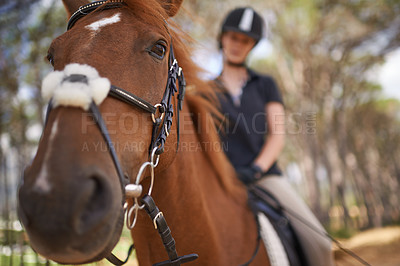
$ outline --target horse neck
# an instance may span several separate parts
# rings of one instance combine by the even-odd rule
[[[185,123],[183,132],[176,157],[171,165],[156,178],[159,185],[161,195],[165,195],[165,188],[174,192],[173,194],[182,196],[186,198],[183,203],[177,196],[171,196],[169,205],[173,205],[171,201],[176,200],[176,207],[178,208],[184,203],[192,205],[201,200],[202,204],[212,199],[206,209],[214,208],[215,204],[211,201],[221,199],[226,199],[228,205],[240,205],[247,208],[247,195],[245,189],[235,177],[233,168],[228,162],[221,147],[219,146],[219,142],[210,138],[210,130],[204,122],[197,121],[192,123]],[[202,123],[202,125],[195,127],[195,123]],[[199,127],[201,132],[199,134]]]
[[[247,198],[244,188],[237,184],[239,193],[233,193],[225,187],[227,181],[221,181],[221,177],[211,163],[208,151],[201,147],[200,139],[193,128],[192,134],[185,134],[181,136],[181,146],[174,161],[168,169],[157,176],[152,195],[159,208],[163,213],[170,227],[177,246],[178,254],[198,253],[200,257],[199,261],[200,265],[234,265],[241,261],[245,262],[243,258],[250,258],[255,245],[257,231],[253,216],[247,206]],[[154,229],[148,229],[153,232],[138,231],[134,236],[136,246],[137,242],[139,262],[147,264],[139,257],[146,252],[150,258],[157,258],[159,253],[164,256],[165,250],[160,244],[160,238],[154,233]],[[146,241],[150,248],[146,250],[140,250],[140,241]],[[227,178],[232,182],[236,182],[233,176]],[[242,241],[239,245],[236,241]],[[248,248],[242,248],[247,244]],[[151,225],[147,218],[146,222]],[[151,226],[147,225],[147,229]]]

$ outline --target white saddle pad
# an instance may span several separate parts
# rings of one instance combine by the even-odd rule
[[[290,266],[289,260],[286,253],[283,245],[277,233],[268,219],[263,213],[258,213],[258,217],[260,225],[260,233],[268,254],[271,266]]]

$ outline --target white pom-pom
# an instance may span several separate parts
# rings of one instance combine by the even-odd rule
[[[53,96],[54,90],[60,85],[63,78],[63,72],[59,71],[54,71],[46,76],[43,80],[42,83],[42,91],[41,89],[42,96],[46,101],[50,100]]]
[[[80,107],[87,111],[92,101],[93,101],[98,105],[100,105],[108,95],[111,85],[108,79],[99,77],[97,70],[91,66],[74,63],[66,66],[63,71],[56,71],[45,77],[42,83],[42,95],[44,99],[48,100],[52,98],[54,106],[67,106]],[[81,75],[86,77],[86,80],[82,78],[82,81],[72,81],[67,78],[72,75]]]
[[[111,85],[109,80],[106,78],[99,78],[90,81],[90,86],[97,89],[92,90],[92,95],[94,102],[98,105],[106,98],[109,92],[110,88]]]
[[[65,76],[69,76],[73,74],[79,74],[87,76],[87,77],[89,80],[99,78],[99,77],[98,73],[96,69],[88,65],[84,65],[76,63],[71,63],[73,64],[69,64],[64,68],[64,72]]]
[[[66,85],[64,81],[62,88],[55,89],[53,97],[54,107],[59,106],[65,106],[80,107],[85,110],[89,110],[88,109],[92,100],[90,96],[90,92],[88,88],[83,86],[78,86],[82,84],[67,83]]]

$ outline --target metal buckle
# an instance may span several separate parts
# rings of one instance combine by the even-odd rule
[[[159,217],[163,217],[163,213],[161,212],[157,213],[157,214],[153,220],[154,228],[157,229],[157,223],[156,222]]]

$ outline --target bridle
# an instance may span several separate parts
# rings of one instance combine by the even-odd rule
[[[180,68],[174,55],[172,42],[171,41],[168,66],[168,78],[163,97],[160,102],[153,106],[152,104],[142,98],[112,84],[108,96],[124,102],[128,104],[139,108],[146,112],[151,114],[153,123],[153,127],[151,141],[149,148],[149,155],[155,168],[157,160],[158,163],[159,155],[163,153],[165,143],[172,125],[174,110],[172,103],[172,98],[178,90],[176,84],[178,79],[179,87],[177,114],[182,108],[182,104],[184,96],[186,84],[182,69]],[[120,181],[123,192],[123,202],[125,202],[125,186],[127,182],[116,154],[115,148],[112,144],[106,125],[96,104],[92,102],[89,108],[107,144],[115,165]],[[79,19],[100,8],[103,10],[122,7],[125,3],[121,0],[114,0],[112,1],[98,1],[80,7],[71,17],[68,22],[67,30],[70,30]],[[77,82],[81,82],[80,78],[72,77],[73,81]],[[179,137],[179,117],[177,127]],[[155,117],[157,112],[160,117]],[[128,194],[133,195],[129,191]]]
[[[146,112],[151,114],[153,123],[151,142],[149,148],[149,161],[142,164],[137,175],[135,184],[129,184],[129,180],[124,175],[113,144],[110,137],[105,123],[97,105],[92,101],[88,110],[92,115],[106,143],[116,169],[121,187],[122,193],[122,203],[126,212],[126,223],[128,228],[132,230],[135,225],[139,209],[145,209],[149,215],[153,222],[154,226],[158,231],[170,259],[155,265],[166,265],[177,266],[198,258],[198,254],[191,254],[182,256],[178,256],[175,247],[175,241],[167,224],[163,215],[159,210],[151,197],[151,193],[154,181],[154,168],[158,166],[159,157],[164,151],[164,146],[172,125],[174,110],[172,99],[178,91],[177,82],[179,85],[179,93],[177,96],[177,150],[179,143],[179,112],[182,108],[186,84],[182,69],[180,68],[174,55],[172,41],[171,39],[169,54],[168,69],[168,77],[166,87],[161,101],[154,106],[147,101],[117,86],[111,85],[108,95],[109,96],[133,106],[137,107]],[[98,9],[101,10],[120,8],[126,4],[121,0],[112,0],[110,1],[98,1],[80,7],[71,17],[68,22],[67,30],[70,30],[79,19]],[[147,167],[150,169],[151,184],[148,192],[141,200],[141,206],[138,199],[142,192],[142,187],[139,182]],[[86,76],[78,74],[73,74],[64,79],[73,82],[85,82]],[[111,262],[117,265],[122,265],[128,260],[132,247],[128,251],[128,257],[125,261],[121,261],[112,254],[106,258]],[[134,204],[128,209],[126,202],[126,198],[133,198]],[[52,106],[50,101],[47,114],[51,110]]]

